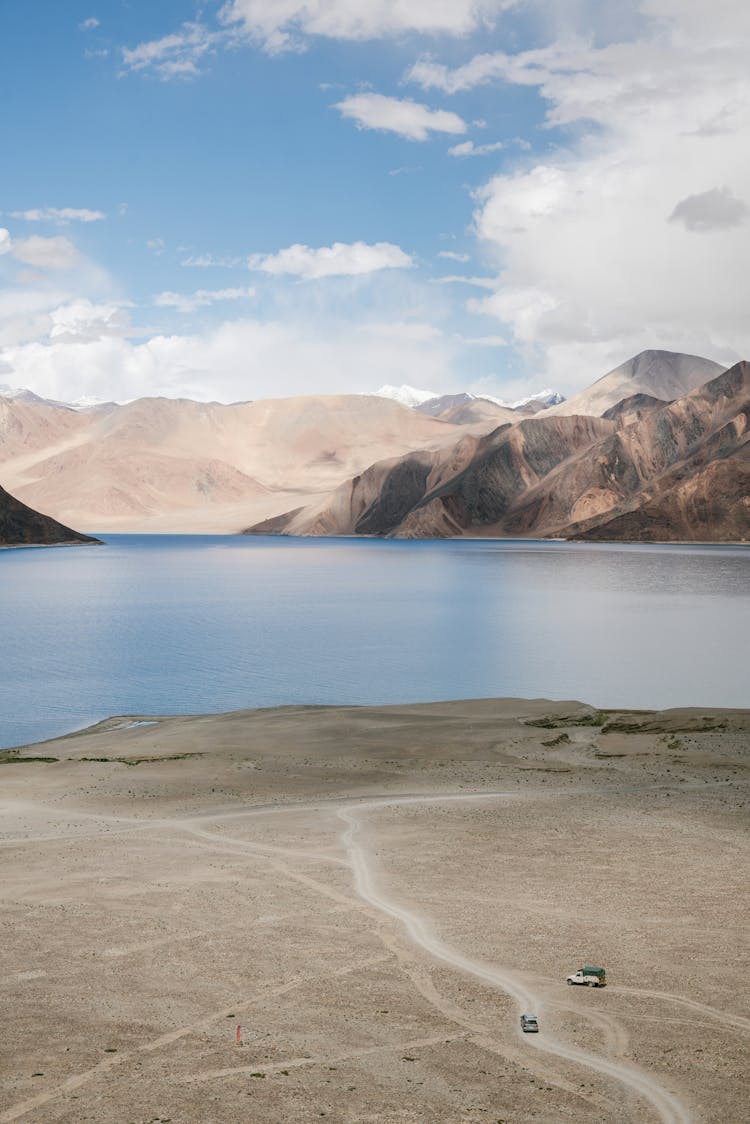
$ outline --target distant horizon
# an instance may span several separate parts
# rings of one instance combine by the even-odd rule
[[[602,372],[589,382],[581,384],[568,395],[564,395],[553,387],[543,387],[514,401],[504,401],[488,392],[476,392],[457,389],[435,392],[403,383],[399,385],[385,384],[376,389],[345,391],[316,392],[313,388],[297,393],[282,393],[236,399],[200,398],[182,394],[163,394],[149,393],[126,399],[83,397],[78,399],[50,398],[27,386],[22,387],[0,382],[0,397],[12,397],[30,393],[47,402],[79,410],[105,405],[124,406],[143,399],[185,400],[205,405],[236,405],[269,400],[311,397],[336,397],[350,395],[360,397],[377,397],[395,401],[400,404],[410,406],[416,404],[403,401],[395,391],[414,392],[422,396],[423,401],[464,394],[471,398],[481,399],[513,410],[526,403],[547,396],[559,395],[560,401],[565,401],[602,378],[642,355],[650,352],[677,355],[689,354],[668,349],[651,347],[628,357],[608,371]],[[717,363],[710,356],[695,356],[690,357]],[[730,365],[724,365],[727,370]]]
[[[72,0],[62,6],[10,0],[4,5],[5,85],[14,105],[4,124],[4,173],[0,196],[0,381],[63,402],[87,397],[121,402],[152,395],[227,402],[306,394],[370,393],[385,382],[515,401],[550,386],[567,397],[657,340],[668,350],[712,358],[728,366],[750,352],[743,283],[750,230],[750,83],[746,63],[750,16],[736,3],[678,5],[672,0],[583,1],[574,5],[541,0],[459,0],[437,5],[424,0],[289,0],[219,0],[105,5],[99,0]]]

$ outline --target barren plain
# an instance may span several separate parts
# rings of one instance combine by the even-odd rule
[[[600,712],[576,702],[481,700],[395,707],[296,707],[196,717],[117,717],[75,735],[1,755],[2,915],[0,984],[3,1001],[0,1121],[188,1124],[334,1122],[509,1124],[739,1122],[748,1119],[746,1080],[750,1058],[750,953],[747,940],[749,711]],[[608,986],[597,990],[565,986],[565,975],[590,962],[607,967]],[[539,1016],[539,1035],[521,1034],[521,1011]]]

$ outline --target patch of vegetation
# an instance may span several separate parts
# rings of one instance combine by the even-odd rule
[[[666,738],[671,738],[679,734],[723,731],[730,728],[727,719],[719,714],[686,715],[680,718],[680,724],[658,712],[646,711],[614,711],[601,732],[642,733],[662,734]]]
[[[142,764],[186,759],[205,755],[198,752],[187,752],[182,753],[154,756],[144,756],[136,757],[132,756],[98,757],[85,756],[67,759],[73,761],[101,763],[116,763],[132,767]],[[55,757],[48,760],[57,760]]]
[[[249,1074],[250,1077],[255,1078],[265,1079],[266,1075],[264,1072],[253,1072]]]
[[[19,755],[17,751],[7,751],[0,754],[0,764],[25,763],[29,762],[52,763],[58,762],[59,758],[52,756],[29,756],[23,757]]]
[[[597,710],[571,715],[554,715],[546,716],[536,719],[525,719],[524,724],[528,726],[546,729],[557,729],[561,727],[602,727],[607,720],[609,712]]]

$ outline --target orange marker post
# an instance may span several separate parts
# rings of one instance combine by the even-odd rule
[[[239,1024],[237,1024],[236,1029],[236,1045],[242,1045],[242,1026]]]

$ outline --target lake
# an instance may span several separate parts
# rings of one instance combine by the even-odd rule
[[[493,696],[575,698],[602,707],[749,706],[748,641],[750,634],[750,548],[717,546],[654,546],[515,541],[403,541],[253,537],[104,535],[105,547],[0,550],[3,673],[0,685],[0,748],[49,738],[115,715],[204,712],[286,704],[375,704]]]

